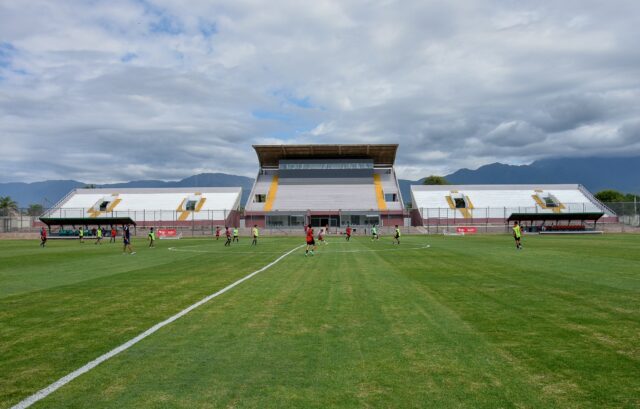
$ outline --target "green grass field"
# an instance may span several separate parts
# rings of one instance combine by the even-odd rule
[[[463,237],[419,236],[404,237],[401,246],[392,246],[388,237],[374,243],[356,236],[349,244],[335,237],[313,257],[304,258],[302,248],[265,271],[198,308],[33,405],[42,408],[224,407],[243,408],[411,407],[458,408],[640,408],[640,236],[616,235],[593,237],[525,237],[525,250],[516,251],[509,236]],[[53,241],[43,250],[36,241],[0,241],[0,408],[9,407],[193,303],[260,268],[302,243],[301,238],[264,238],[257,249],[249,248],[249,238],[230,248],[209,238],[159,242],[156,249],[147,249],[143,241],[134,242],[138,254],[122,255],[120,245]]]

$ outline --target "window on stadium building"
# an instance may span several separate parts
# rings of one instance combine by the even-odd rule
[[[305,215],[267,215],[266,218],[266,223],[267,227],[271,228],[286,227],[302,227],[305,223]]]
[[[389,194],[385,194],[385,202],[397,202],[398,200],[398,195],[395,193],[391,193]]]
[[[341,225],[344,226],[350,225],[353,226],[357,226],[380,225],[380,215],[353,214],[350,215],[342,215],[341,220]]]
[[[256,203],[265,203],[266,201],[266,194],[255,194],[253,202]]]
[[[354,163],[344,162],[339,162],[335,163],[279,163],[279,170],[343,170],[366,169],[373,169],[373,162],[358,162]]]
[[[188,200],[185,205],[185,210],[188,211],[194,211],[197,203],[197,201],[193,200]]]
[[[110,202],[108,201],[103,201],[100,203],[99,210],[102,211],[106,211]]]

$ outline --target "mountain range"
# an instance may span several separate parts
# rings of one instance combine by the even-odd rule
[[[579,183],[594,193],[606,189],[613,189],[628,193],[640,193],[640,156],[621,158],[562,158],[538,160],[528,165],[513,165],[494,163],[482,166],[475,170],[461,169],[444,177],[452,184],[536,184]],[[73,180],[50,180],[41,182],[27,183],[16,182],[0,183],[0,196],[9,196],[18,203],[20,207],[26,207],[30,204],[38,203],[48,207],[53,206],[70,191],[88,184]],[[102,188],[133,188],[190,187],[226,187],[239,186],[243,188],[242,203],[246,203],[254,180],[248,177],[218,173],[204,173],[176,181],[142,180],[121,183],[96,185]],[[406,203],[410,202],[410,185],[421,184],[422,180],[411,180],[399,179],[402,196]]]

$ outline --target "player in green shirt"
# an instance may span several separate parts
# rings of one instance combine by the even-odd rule
[[[96,241],[95,243],[96,245],[99,244],[101,245],[102,237],[102,230],[99,226],[96,232]]]
[[[371,241],[378,240],[379,240],[378,230],[375,224],[374,224],[371,229],[371,235],[372,233]]]
[[[79,241],[82,243],[84,243],[84,227],[81,226],[79,230]]]
[[[233,232],[233,242],[239,242],[239,231],[237,227],[234,227]]]
[[[252,232],[253,240],[251,246],[256,245],[257,247],[257,240],[259,236],[259,231],[257,225],[254,225]]]
[[[393,244],[396,244],[396,241],[399,246],[400,242],[401,233],[398,225],[395,225],[395,231]]]
[[[522,233],[521,228],[518,222],[514,220],[514,225],[512,229],[513,231],[513,236],[515,240],[517,249],[522,249],[521,240]]]
[[[155,228],[151,227],[148,235],[149,243],[149,247],[151,248],[155,247],[155,234],[154,229]]]

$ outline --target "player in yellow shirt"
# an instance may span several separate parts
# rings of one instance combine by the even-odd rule
[[[400,242],[401,232],[398,225],[395,225],[395,231],[393,244],[396,244],[396,241],[399,246]]]
[[[252,232],[253,240],[251,246],[256,245],[257,247],[257,240],[259,236],[259,231],[257,225],[254,225],[253,229],[252,227]]]
[[[514,220],[514,225],[512,229],[513,231],[513,236],[515,240],[517,249],[522,249],[521,241],[522,231],[520,226],[518,222]]]

